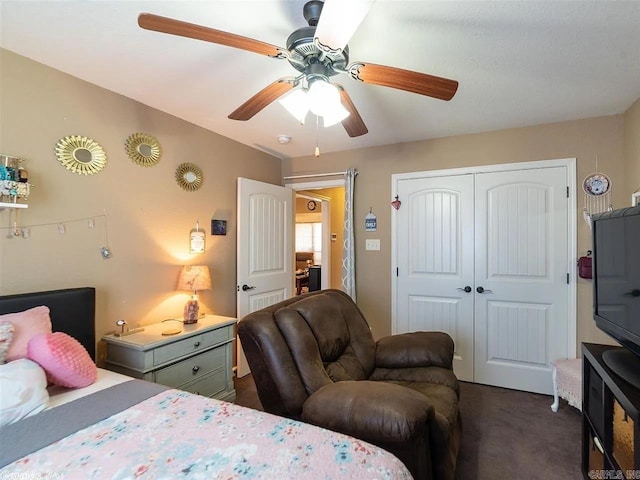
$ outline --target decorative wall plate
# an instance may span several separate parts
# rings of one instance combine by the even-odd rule
[[[200,188],[203,182],[203,177],[201,169],[197,166],[191,163],[182,163],[176,168],[175,177],[178,185],[185,190],[190,191],[194,191]]]
[[[611,181],[607,175],[600,173],[593,173],[586,177],[583,183],[583,189],[587,195],[594,196],[600,196],[608,193],[611,187]]]
[[[101,146],[96,142],[90,138],[77,135],[73,135],[62,138],[58,141],[55,148],[57,157],[61,164],[73,172],[78,174],[85,175],[98,173],[105,167],[107,160],[107,155]]]
[[[155,137],[145,133],[134,133],[127,138],[125,142],[125,148],[128,155],[133,161],[139,165],[147,167],[155,165],[159,162],[161,155],[161,148],[159,143]]]

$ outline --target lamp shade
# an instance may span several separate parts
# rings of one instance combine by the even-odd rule
[[[212,285],[209,267],[201,265],[199,266],[183,266],[180,273],[177,289],[180,290],[189,290],[195,292],[201,290],[212,290]]]

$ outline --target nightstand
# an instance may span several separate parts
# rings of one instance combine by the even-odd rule
[[[186,325],[176,321],[169,321],[145,326],[143,331],[124,336],[106,335],[102,339],[107,345],[106,368],[133,377],[202,395],[232,402],[235,398],[232,371],[232,364],[235,318],[207,315],[194,324]],[[178,328],[183,332],[173,335],[162,335],[162,331]]]

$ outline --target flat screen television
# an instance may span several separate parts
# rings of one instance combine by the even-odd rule
[[[640,206],[637,206],[594,215],[592,219],[593,259],[593,296],[594,318],[596,326],[621,344],[625,348],[608,350],[603,356],[604,363],[623,379],[640,389]]]

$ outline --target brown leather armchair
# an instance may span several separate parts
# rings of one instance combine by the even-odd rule
[[[376,342],[362,313],[348,295],[338,290],[322,290],[289,299],[247,315],[238,323],[238,333],[256,384],[258,395],[266,412],[300,420],[353,436],[385,448],[402,460],[416,479],[454,480],[461,431],[460,414],[458,408],[459,384],[452,370],[453,341],[447,334],[440,332],[417,332],[385,337]]]

